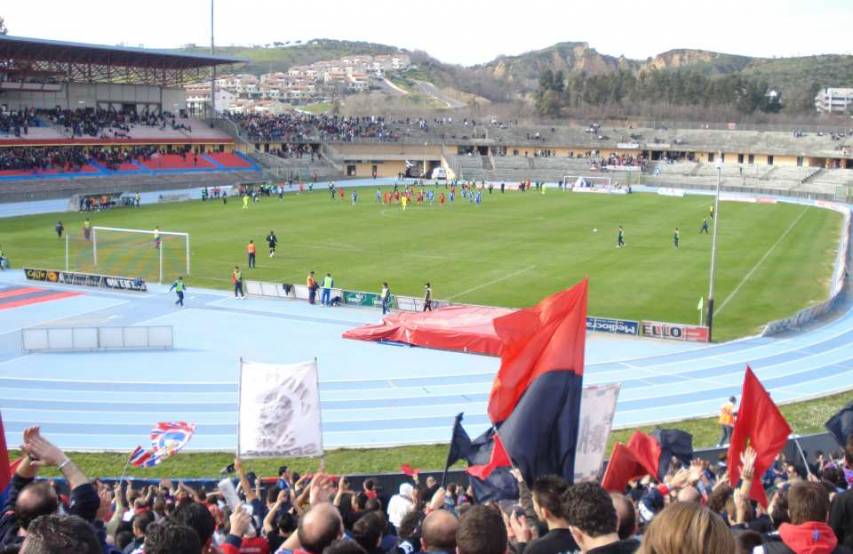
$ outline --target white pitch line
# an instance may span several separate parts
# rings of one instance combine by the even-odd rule
[[[521,274],[532,270],[536,268],[535,264],[514,272],[469,289],[465,290],[453,295],[446,297],[447,300],[451,300],[467,294],[490,286],[497,283],[514,277]]]
[[[744,277],[738,285],[722,303],[716,311],[715,315],[719,315],[725,307],[738,292],[775,249],[779,245],[802,218],[808,210],[806,207],[801,213],[789,226],[785,231],[769,249],[764,255],[752,268]]]

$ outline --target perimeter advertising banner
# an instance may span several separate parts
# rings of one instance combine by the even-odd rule
[[[604,332],[629,335],[640,335],[640,325],[637,321],[613,319],[588,316],[586,324],[587,330],[593,332]]]
[[[343,290],[343,299],[345,304],[372,307],[381,307],[382,305],[380,295],[376,293],[363,292],[359,291],[351,291]],[[394,306],[394,299],[392,295],[391,301],[391,305]]]
[[[642,331],[642,335],[647,337],[694,342],[708,342],[709,337],[708,328],[704,326],[697,326],[654,321],[648,321],[644,320],[640,324]]]
[[[25,275],[28,280],[42,281],[72,285],[138,291],[143,292],[148,290],[144,280],[137,278],[132,278],[94,274],[29,268],[24,268]]]

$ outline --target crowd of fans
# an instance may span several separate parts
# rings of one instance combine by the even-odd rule
[[[25,136],[29,133],[29,128],[38,125],[35,112],[34,110],[21,110],[23,111],[5,112],[0,112],[0,134],[11,135],[17,137]]]
[[[113,170],[117,169],[123,164],[148,161],[157,155],[167,153],[166,147],[151,145],[141,145],[139,146],[88,146],[12,147],[0,149],[0,171],[7,170],[30,171],[34,173],[54,169],[66,172],[78,172],[86,165],[93,162]],[[179,155],[185,159],[193,155],[197,162],[197,154],[193,154],[192,145],[185,145],[168,152]]]
[[[317,115],[288,112],[280,115],[262,114],[232,114],[230,119],[239,124],[250,140],[261,141],[303,142],[308,141],[327,141],[348,142],[358,139],[374,139],[382,141],[395,141],[399,139],[399,135],[392,131],[391,126],[387,125],[384,117],[343,117],[335,115]]]
[[[853,129],[849,129],[847,130],[823,131],[818,131],[814,133],[816,136],[821,137],[828,136],[833,141],[841,141],[853,136]],[[808,133],[801,129],[794,129],[791,135],[795,138],[807,137]]]
[[[0,149],[0,170],[31,170],[36,172],[51,169],[60,169],[71,172],[80,170],[89,160],[89,154],[81,147],[11,147]]]
[[[110,110],[87,108],[70,110],[57,107],[53,109],[36,109],[32,108],[18,111],[0,112],[0,133],[17,137],[27,136],[30,128],[42,125],[62,127],[70,137],[129,138],[133,126],[143,126],[192,132],[191,126],[179,120],[186,117],[186,113],[180,113],[177,117],[169,112],[144,111],[140,113],[135,110]]]
[[[348,142],[367,139],[389,142],[399,141],[404,137],[420,137],[433,133],[443,140],[464,139],[488,139],[487,127],[506,129],[518,123],[494,119],[482,121],[465,118],[455,120],[451,117],[435,118],[405,118],[395,119],[382,116],[346,117],[335,115],[317,115],[287,112],[279,115],[265,114],[229,114],[230,119],[239,125],[250,140],[299,143],[304,142]],[[457,129],[465,134],[456,136]],[[528,133],[529,141],[534,138]]]
[[[755,453],[748,448],[741,458],[741,482],[729,483],[724,467],[697,460],[685,466],[674,461],[665,479],[633,482],[621,493],[608,493],[596,482],[570,484],[558,476],[541,476],[528,486],[515,468],[510,472],[518,483],[518,499],[477,503],[471,491],[453,483],[443,487],[433,478],[402,483],[397,493],[389,496],[372,478],[353,489],[346,477],[333,477],[321,471],[300,476],[283,467],[275,479],[259,479],[235,459],[236,476],[206,490],[162,479],[159,484],[138,488],[130,482],[108,485],[91,480],[60,450],[34,426],[23,431],[23,458],[12,479],[7,504],[0,520],[0,550],[3,554],[94,553],[189,554],[287,553],[292,554],[554,554],[578,552],[593,554],[643,553],[648,554],[750,553],[845,554],[853,547],[853,436],[839,460],[819,455],[813,467],[799,469],[781,459],[765,476],[754,475]],[[753,480],[761,480],[771,499],[766,509],[748,499]],[[36,479],[40,466],[58,468],[65,482]]]
[[[85,108],[72,110],[63,110],[59,108],[51,110],[39,110],[37,114],[43,117],[52,124],[63,127],[70,136],[77,137],[87,136],[105,138],[128,138],[133,126],[137,125],[151,127],[156,127],[162,130],[167,129],[192,131],[191,126],[182,123],[170,112],[162,112],[146,111],[139,113],[135,110],[109,110]]]
[[[316,150],[309,144],[283,144],[277,148],[270,149],[269,153],[278,157],[288,159],[301,159],[304,157],[310,157],[312,163],[317,155]]]

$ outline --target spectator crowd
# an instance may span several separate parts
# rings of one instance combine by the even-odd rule
[[[479,138],[488,139],[488,127],[506,129],[515,124],[494,119],[485,121],[464,118],[455,120],[451,117],[437,118],[403,118],[395,119],[382,116],[344,116],[324,114],[317,115],[306,113],[289,112],[281,114],[229,114],[228,117],[240,127],[249,140],[291,143],[318,142],[351,142],[359,140],[374,140],[384,142],[394,142],[407,138],[422,138],[431,134],[442,140]]]
[[[186,160],[190,155],[197,162],[198,156],[194,154],[190,144],[168,150],[164,147],[153,145],[145,145],[131,146],[44,146],[0,148],[0,171],[6,170],[29,171],[36,173],[52,170],[59,170],[65,172],[80,172],[87,164],[96,163],[114,171],[124,164],[148,161],[158,155],[169,153],[180,155]]]
[[[472,491],[454,482],[443,486],[433,478],[422,479],[416,474],[392,495],[371,478],[353,487],[347,478],[319,472],[299,475],[282,466],[276,478],[259,479],[237,459],[217,487],[194,487],[168,480],[139,488],[131,482],[107,484],[91,480],[64,452],[42,435],[38,426],[25,429],[22,440],[23,456],[12,479],[0,525],[0,551],[4,554],[117,554],[285,553],[290,554],[476,554],[643,553],[648,554],[749,553],[846,554],[853,548],[853,435],[838,458],[820,454],[809,468],[799,468],[780,458],[765,475],[754,475],[755,452],[747,449],[741,457],[741,482],[729,483],[725,467],[697,459],[686,465],[674,461],[663,479],[632,481],[624,491],[606,492],[596,481],[570,484],[558,476],[541,476],[526,484],[516,468],[509,472],[517,480],[518,497],[477,503]],[[748,499],[753,480],[760,480],[771,499],[766,508]],[[36,479],[41,467],[56,468],[64,480]]]

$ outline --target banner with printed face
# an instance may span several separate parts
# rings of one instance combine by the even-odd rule
[[[315,456],[322,456],[323,449],[317,363],[314,361],[292,364],[270,364],[247,362],[241,363],[239,401],[238,454],[245,458]]]
[[[619,383],[614,384],[583,386],[574,471],[574,481],[579,482],[598,478],[606,453],[606,448],[614,417],[620,388]]]

